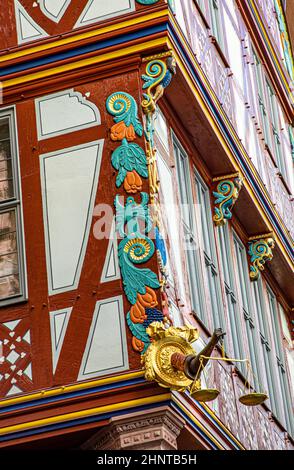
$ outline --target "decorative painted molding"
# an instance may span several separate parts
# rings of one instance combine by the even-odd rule
[[[129,368],[128,360],[127,345],[124,322],[123,299],[119,296],[98,301],[96,304],[92,322],[87,342],[83,356],[79,373],[78,380],[83,380],[126,370]],[[104,334],[107,332],[112,332],[108,335]]]
[[[53,373],[54,375],[58,362],[58,361],[64,340],[66,333],[70,317],[72,311],[72,307],[66,308],[55,311],[49,312],[50,320],[51,343],[52,351],[52,357]]]
[[[73,89],[71,89],[38,98],[35,101],[35,105],[37,122],[38,140],[48,139],[54,137],[100,125],[101,121],[100,111],[95,104],[91,102],[79,92]]]
[[[271,261],[273,257],[272,249],[273,249],[275,245],[275,241],[272,233],[267,234],[249,238],[249,248],[248,252],[250,257],[251,264],[250,265],[250,280],[254,281],[258,280],[261,271],[263,271],[265,266],[264,266],[267,261]]]
[[[213,220],[217,226],[223,226],[226,222],[232,218],[232,209],[238,198],[241,189],[243,184],[243,179],[240,172],[224,176],[213,178],[213,182],[218,182],[217,191],[212,192],[215,199],[215,204]]]
[[[49,295],[51,295],[76,289],[78,285],[90,232],[95,199],[98,185],[104,140],[100,140],[46,154],[40,155],[40,161],[45,237]],[[64,178],[65,173],[70,177]]]
[[[107,19],[135,11],[135,0],[112,0],[108,2],[99,0],[89,0],[89,1],[78,20],[74,27],[76,28],[97,22],[106,20]]]
[[[48,37],[47,32],[33,20],[18,0],[15,0],[15,13],[17,34],[18,40],[18,44],[22,44],[36,40]]]
[[[51,20],[57,23],[60,21],[71,2],[71,0],[37,0],[41,10],[44,15],[46,16]]]

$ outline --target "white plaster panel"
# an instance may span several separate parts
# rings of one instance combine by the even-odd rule
[[[75,28],[96,22],[105,20],[105,19],[117,16],[122,15],[135,10],[135,0],[113,0],[109,1],[101,0],[89,0],[89,1],[77,22]]]
[[[39,98],[35,100],[38,136],[39,140],[50,138],[102,124],[101,123],[101,117],[97,106],[89,101],[80,93],[71,89]]]
[[[113,222],[107,251],[104,265],[101,278],[101,283],[108,282],[115,280],[120,279],[120,271],[118,257],[118,250],[117,239],[114,222]]]
[[[50,295],[71,290],[77,288],[88,241],[97,189],[104,141],[101,140],[40,156],[43,205],[44,224],[45,228],[48,286]]]
[[[50,323],[51,337],[52,353],[53,373],[55,373],[56,368],[62,347],[66,333],[72,309],[73,308],[66,308],[56,311],[50,312]]]
[[[82,361],[78,380],[104,375],[128,369],[128,360],[123,305],[122,296],[102,300],[97,302],[90,331]]]
[[[68,7],[71,2],[71,0],[38,0],[42,13],[55,22],[58,23],[63,16]]]
[[[34,21],[20,3],[16,0],[15,1],[15,13],[17,34],[18,40],[18,44],[21,44],[40,39],[47,37],[49,37],[45,30]]]
[[[17,386],[13,385],[8,392],[6,396],[10,396],[18,394],[23,393],[22,390],[20,390]]]

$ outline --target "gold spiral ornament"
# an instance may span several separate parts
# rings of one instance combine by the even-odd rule
[[[153,256],[155,248],[153,243],[150,239],[146,237],[147,238],[137,238],[128,240],[124,247],[124,251],[127,255],[130,261],[135,264],[140,264],[149,260]]]
[[[118,93],[113,93],[107,100],[106,104],[108,112],[115,116],[119,116],[129,112],[131,108],[132,104],[132,98],[129,94],[122,92],[116,92]]]

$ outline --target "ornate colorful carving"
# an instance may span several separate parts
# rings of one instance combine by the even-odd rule
[[[111,139],[114,141],[120,141],[123,143],[112,153],[112,165],[118,172],[115,186],[119,187],[123,184],[126,192],[130,194],[136,194],[142,190],[142,178],[148,178],[148,170],[146,156],[144,151],[137,143],[132,143],[135,139],[137,134],[140,138],[143,134],[143,128],[138,116],[138,107],[134,98],[126,92],[117,92],[110,95],[106,102],[106,107],[109,113],[114,116],[114,120],[116,124],[111,127]]]
[[[126,138],[123,138],[122,143],[112,154],[112,164],[115,169],[119,171],[116,180],[116,186],[119,187],[125,182],[124,187],[128,189],[129,182],[133,183],[128,173],[132,173],[135,182],[137,178],[137,187],[142,187],[142,181],[139,175],[144,178],[148,178],[148,171],[145,152],[143,150],[138,144],[134,143],[129,143]],[[130,189],[126,192],[136,192],[134,183],[130,185]]]
[[[143,90],[148,90],[143,95],[142,107],[143,111],[146,116],[146,121],[145,136],[147,143],[147,154],[149,175],[150,193],[151,203],[154,203],[154,198],[159,189],[158,182],[158,178],[156,162],[156,152],[154,146],[154,118],[156,111],[156,104],[163,95],[164,91],[171,82],[172,78],[176,72],[176,63],[171,51],[144,59],[143,62],[147,62],[145,74],[142,75],[142,79],[145,83],[143,85]],[[166,58],[166,63],[163,59]]]
[[[232,218],[232,209],[238,197],[243,184],[243,180],[239,172],[234,174],[221,177],[215,178],[214,177],[213,182],[219,182],[217,186],[217,191],[213,192],[213,196],[215,197],[215,214],[213,218],[214,221],[217,226],[225,225],[226,221]]]
[[[143,133],[143,128],[138,116],[138,107],[134,98],[126,92],[117,92],[109,96],[106,102],[106,106],[109,113],[114,116],[115,125],[111,129],[111,137],[114,141],[126,139],[130,141],[135,139],[135,134],[141,137]]]
[[[153,217],[155,224],[155,229],[156,247],[161,277],[161,285],[163,289],[167,281],[167,271],[166,267],[167,261],[167,254],[164,240],[161,235],[160,230],[161,223],[160,208],[158,197],[159,187],[159,180],[157,171],[156,156],[156,149],[154,144],[155,120],[158,100],[163,96],[164,91],[171,82],[173,77],[176,73],[176,63],[171,51],[163,53],[145,58],[142,62],[147,62],[145,72],[142,76],[144,93],[143,94],[142,109],[146,117],[145,132],[145,137],[147,145],[147,152],[150,192],[150,200],[152,205]]]
[[[150,343],[150,339],[145,329],[154,321],[164,321],[164,314],[156,308],[158,304],[157,296],[154,290],[160,287],[160,283],[156,274],[148,268],[140,268],[139,265],[145,263],[151,259],[155,252],[154,242],[147,236],[153,225],[148,206],[149,194],[141,192],[141,203],[137,203],[132,195],[127,198],[125,204],[118,195],[115,199],[116,219],[116,229],[122,239],[118,248],[118,255],[124,290],[131,307],[127,315],[127,322],[133,336],[132,345],[136,352],[145,352]],[[114,116],[115,125],[111,129],[111,140],[116,141],[121,141],[121,145],[113,151],[111,160],[113,166],[118,172],[115,185],[120,188],[123,183],[124,188],[127,193],[136,194],[142,190],[142,182],[141,177],[148,178],[147,158],[144,151],[139,145],[133,142],[137,134],[140,138],[143,134],[143,128],[138,117],[138,105],[132,96],[124,92],[118,92],[112,94],[107,100],[106,105],[108,112]]]
[[[273,257],[272,250],[275,245],[274,237],[273,239],[272,234],[268,234],[255,237],[251,237],[249,240],[249,253],[251,261],[250,270],[250,280],[255,281],[259,279],[260,271],[264,271],[264,266],[267,261],[271,261]]]
[[[116,227],[120,235],[126,237],[119,243],[118,255],[125,293],[129,301],[132,305],[136,304],[138,294],[146,295],[146,287],[155,288],[160,287],[158,279],[155,273],[146,268],[140,269],[135,266],[146,262],[151,259],[155,251],[154,243],[146,234],[151,230],[152,222],[149,213],[148,205],[149,197],[147,193],[141,193],[142,203],[137,205],[132,197],[127,198],[126,206],[121,205],[118,195],[115,200],[116,214]],[[144,234],[140,231],[139,220],[144,221],[145,225]],[[125,232],[125,226],[127,227]]]
[[[166,62],[158,58],[151,60],[148,63],[146,67],[146,74],[142,75],[142,78],[145,82],[143,86],[143,90],[147,89],[147,93],[144,94],[144,100],[142,104],[143,109],[146,115],[150,112],[154,113],[156,104],[163,95],[165,90],[170,84],[174,75],[176,74],[176,63],[174,58],[169,52],[169,57],[167,57]]]

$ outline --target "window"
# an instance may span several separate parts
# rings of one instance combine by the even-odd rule
[[[259,327],[259,331],[265,368],[265,372],[271,408],[275,416],[280,417],[281,415],[281,401],[279,396],[277,383],[275,373],[275,364],[273,348],[271,340],[269,325],[265,302],[265,297],[263,291],[263,286],[261,277],[253,283],[253,288],[254,298]]]
[[[220,46],[223,48],[223,38],[221,24],[221,20],[220,13],[221,15],[220,9],[219,0],[209,0],[209,6],[211,18],[211,25],[213,34],[217,40]]]
[[[197,2],[199,6],[203,13],[204,11],[205,13],[205,9],[204,0],[196,0],[196,2]]]
[[[203,251],[206,270],[207,282],[209,289],[212,313],[212,323],[214,328],[224,327],[223,307],[221,295],[219,276],[215,242],[212,218],[212,212],[210,198],[210,193],[208,188],[203,181],[195,169],[195,181],[197,197],[197,201],[199,206],[199,213],[197,217],[198,224],[197,224],[201,240],[200,247]]]
[[[267,287],[267,291],[269,307],[271,319],[273,326],[273,337],[275,346],[276,358],[276,364],[278,371],[279,384],[281,391],[282,399],[279,400],[283,409],[284,415],[280,414],[277,416],[283,423],[290,432],[294,433],[294,427],[292,407],[291,402],[291,398],[287,376],[286,371],[285,360],[282,342],[282,333],[279,320],[279,314],[278,305],[275,296],[269,287]]]
[[[188,157],[179,144],[175,137],[173,135],[174,150],[176,162],[177,170],[178,183],[180,191],[180,198],[183,229],[185,238],[185,245],[188,270],[192,308],[201,320],[206,324],[206,319],[204,301],[201,287],[202,283],[201,276],[201,271],[197,246],[197,242],[193,209],[193,202],[189,164]]]
[[[281,173],[285,176],[286,172],[281,143],[280,129],[279,118],[278,105],[276,96],[271,86],[267,80],[266,83],[268,92],[270,107],[270,115],[272,131],[275,149],[275,153],[278,167]]]
[[[234,278],[234,272],[231,253],[229,229],[227,225],[218,228],[218,234],[222,265],[224,277],[225,290],[227,301],[228,316],[230,325],[233,349],[231,356],[238,358],[243,359],[244,355],[242,336],[242,330],[240,314],[237,302],[237,297],[236,286]],[[245,371],[242,365],[237,364],[243,372]],[[225,337],[225,342],[228,340]]]
[[[289,137],[290,141],[291,151],[293,161],[294,163],[294,131],[292,126],[289,126]]]
[[[17,157],[16,152],[16,141],[14,111],[0,111],[0,305],[14,301],[23,300],[25,293],[24,270],[23,248],[20,198],[20,194]]]
[[[255,64],[255,75],[257,84],[258,94],[258,99],[260,110],[264,135],[265,144],[267,144],[270,149],[272,148],[271,143],[271,133],[268,114],[266,105],[264,89],[263,74],[263,70],[262,65],[258,57],[255,52],[253,52]]]
[[[236,273],[237,279],[240,289],[241,298],[240,300],[245,321],[246,333],[249,349],[251,365],[254,375],[253,385],[259,390],[259,382],[261,378],[260,366],[259,349],[256,325],[255,316],[254,318],[251,296],[251,286],[249,278],[246,250],[243,244],[234,232],[233,236],[235,256],[236,256]]]

